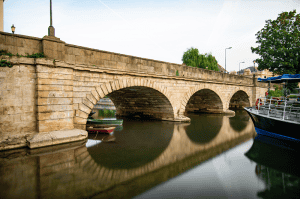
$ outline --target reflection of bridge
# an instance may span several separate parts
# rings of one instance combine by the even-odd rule
[[[1,160],[0,172],[1,176],[0,180],[0,184],[11,188],[1,191],[3,195],[10,198],[17,198],[21,196],[32,197],[50,197],[54,198],[58,197],[79,198],[89,197],[96,194],[102,194],[98,197],[108,198],[112,195],[116,198],[130,198],[138,193],[179,174],[196,165],[252,137],[255,132],[252,124],[250,121],[241,131],[237,132],[230,126],[229,118],[224,115],[222,126],[216,136],[210,142],[202,144],[198,144],[189,139],[185,131],[185,127],[190,124],[173,123],[174,127],[174,132],[170,141],[166,149],[154,160],[136,168],[128,169],[114,169],[98,165],[92,158],[85,146],[75,147],[57,152],[50,149],[51,153],[45,148],[33,150],[32,153],[37,153],[44,150],[41,154],[23,158],[7,159]],[[12,151],[13,155],[16,152]]]
[[[229,106],[239,106],[252,105],[257,97],[263,95],[267,88],[262,83],[258,83],[255,78],[249,78],[175,64],[86,48],[68,44],[55,37],[44,37],[43,39],[0,32],[2,48],[14,54],[21,54],[44,53],[47,58],[4,57],[13,64],[13,68],[1,67],[0,72],[1,84],[0,113],[1,121],[0,126],[1,136],[0,141],[2,149],[24,146],[29,142],[31,147],[43,146],[42,142],[38,145],[33,144],[36,140],[40,141],[47,137],[55,143],[67,142],[73,140],[83,139],[87,136],[69,137],[58,139],[54,131],[64,135],[64,131],[76,129],[85,129],[86,120],[97,101],[105,96],[109,97],[115,105],[119,116],[135,116],[174,121],[185,121],[189,119],[184,116],[184,111],[194,111],[224,113],[229,113]],[[178,70],[179,76],[175,76]]]

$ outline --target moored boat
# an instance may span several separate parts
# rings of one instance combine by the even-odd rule
[[[88,132],[91,133],[112,133],[116,127],[114,126],[88,126],[87,129]]]
[[[300,142],[300,102],[294,101],[289,101],[285,98],[286,99],[280,99],[276,98],[272,99],[263,98],[259,98],[259,102],[257,106],[244,108],[250,116],[254,124],[257,134],[265,135],[282,139],[293,140]]]
[[[248,107],[244,108],[250,116],[254,124],[257,134],[278,138],[282,140],[291,140],[300,143],[300,101],[292,100],[285,93],[285,97],[266,97],[257,99],[256,106],[252,107]],[[263,79],[259,78],[258,80],[264,82],[282,83],[283,82],[300,82],[300,74],[293,75],[285,74],[280,76]],[[295,94],[299,98],[300,94]]]
[[[87,124],[94,125],[117,125],[115,126],[122,125],[123,123],[123,119],[116,119],[112,120],[104,119],[103,120],[99,119],[87,119]]]

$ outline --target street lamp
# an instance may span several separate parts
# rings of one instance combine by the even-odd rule
[[[50,0],[50,26],[48,28],[48,36],[55,36],[55,30],[53,26],[52,25],[52,0]]]
[[[244,62],[240,62],[239,65],[239,76],[240,74],[240,63],[246,63]]]
[[[14,23],[11,27],[11,28],[13,35],[15,31]]]
[[[225,74],[226,72],[226,49],[231,49],[233,47],[229,47],[225,49]]]

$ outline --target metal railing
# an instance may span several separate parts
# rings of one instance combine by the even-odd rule
[[[289,120],[293,121],[300,122],[300,103],[299,101],[289,100],[288,98],[282,97],[260,97],[262,98],[258,98],[256,104],[255,108],[258,114],[267,115],[265,116],[273,117],[284,120]]]

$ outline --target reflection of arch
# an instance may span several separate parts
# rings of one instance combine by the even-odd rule
[[[215,89],[211,88],[205,88],[199,89],[195,88],[192,92],[188,92],[188,97],[185,97],[189,100],[183,102],[182,104],[184,108],[185,106],[185,112],[201,112],[218,113],[222,113],[223,111],[223,103],[221,98],[219,97],[221,96],[219,91]]]
[[[148,163],[156,159],[165,151],[171,141],[174,129],[174,123],[157,121],[142,121],[138,122],[130,120],[127,120],[124,126],[122,131],[113,133],[116,138],[116,144],[112,143],[101,143],[88,148],[89,153],[96,163],[110,169],[132,169],[142,167]]]
[[[249,94],[246,90],[242,89],[236,89],[232,96],[230,96],[229,107],[232,108],[243,109],[243,107],[247,107],[250,106]]]
[[[193,123],[186,127],[186,133],[189,138],[191,141],[199,144],[203,144],[211,142],[219,133],[221,128],[222,128],[223,122],[223,118],[224,116],[217,114],[202,114],[196,115],[188,114],[191,119],[191,120],[196,119],[200,120],[202,122]]]
[[[236,110],[236,113],[234,117],[230,117],[229,120],[230,125],[232,128],[233,129],[237,132],[241,132],[248,126],[250,118],[246,111],[244,110]]]
[[[170,101],[170,94],[166,88],[160,85],[155,82],[150,80],[146,80],[138,78],[130,79],[117,80],[101,84],[98,86],[92,88],[89,94],[88,94],[83,98],[82,103],[79,103],[78,108],[75,113],[74,121],[74,125],[76,128],[85,129],[86,119],[96,103],[102,98],[107,95],[111,98],[117,108],[118,106],[118,101],[117,96],[112,93],[118,91],[122,93],[120,90],[125,91],[129,91],[133,89],[137,89],[141,92],[141,86],[148,91],[148,96],[146,91],[142,94],[145,97],[149,96],[149,93],[155,95],[155,97],[158,97],[158,105],[157,109],[153,109],[153,107],[148,108],[148,111],[152,111],[152,116],[158,119],[174,119],[174,113],[173,106]],[[136,110],[132,110],[132,112],[136,112]],[[140,96],[133,96],[138,98]],[[154,103],[150,104],[154,106]],[[128,110],[124,111],[128,113]],[[160,111],[157,110],[160,109]]]

